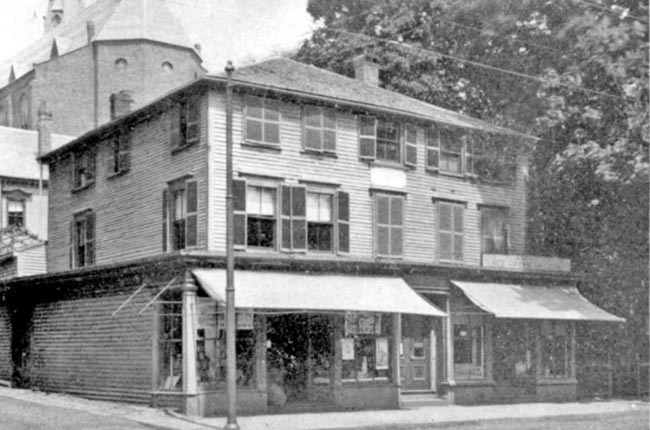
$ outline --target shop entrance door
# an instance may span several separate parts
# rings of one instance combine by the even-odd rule
[[[434,357],[432,353],[430,333],[431,330],[428,318],[422,316],[410,315],[402,315],[402,342],[400,360],[400,367],[403,390],[429,390],[432,388],[431,373],[431,362]]]

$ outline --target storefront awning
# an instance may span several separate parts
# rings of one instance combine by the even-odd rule
[[[445,313],[425,300],[409,287],[403,279],[390,277],[368,277],[348,275],[306,274],[253,271],[235,271],[235,308],[263,309],[292,311],[297,310],[329,312],[336,311],[347,311],[414,314],[433,316],[446,316]],[[226,271],[221,269],[197,269],[192,272],[206,293],[219,302],[225,303],[226,293]]]
[[[461,289],[468,299],[480,308],[498,318],[531,319],[572,320],[625,322],[625,319],[613,315],[596,306],[583,297],[575,287],[563,287],[529,286],[506,284],[465,282],[451,280],[452,284]]]

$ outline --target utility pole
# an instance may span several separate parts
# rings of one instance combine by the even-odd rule
[[[236,418],[236,350],[235,346],[236,340],[235,298],[234,277],[234,239],[233,184],[233,156],[232,117],[233,113],[232,88],[232,74],[235,69],[231,61],[228,61],[225,69],[227,73],[226,98],[226,333],[227,387],[228,409],[227,422],[223,430],[240,430]]]

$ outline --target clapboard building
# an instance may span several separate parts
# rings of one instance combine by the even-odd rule
[[[572,400],[576,397],[575,360],[576,325],[585,320],[622,321],[583,299],[567,260],[525,256],[526,168],[533,138],[379,88],[377,66],[361,57],[354,59],[358,80],[285,59],[272,59],[234,72],[234,182],[238,404],[240,411],[257,413],[275,409],[396,407],[406,403]],[[41,389],[183,407],[189,414],[215,414],[225,410],[224,297],[226,105],[225,76],[210,74],[134,111],[95,129],[41,158],[50,167],[48,274],[4,283],[4,307],[11,310],[12,351],[11,369],[15,381]]]

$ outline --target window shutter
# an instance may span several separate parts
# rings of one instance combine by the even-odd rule
[[[180,141],[180,106],[176,105],[175,107],[170,110],[169,115],[170,139],[170,146],[172,150],[179,147],[181,142]]]
[[[234,220],[234,245],[242,247],[246,246],[247,240],[247,233],[246,202],[246,181],[239,179],[233,179],[233,198]]]
[[[426,168],[433,170],[439,170],[440,148],[440,137],[439,130],[435,128],[431,127],[425,131],[426,157]]]
[[[376,157],[376,123],[374,117],[369,117],[359,116],[359,157],[364,160],[374,160]]]
[[[188,99],[186,105],[186,139],[185,144],[189,144],[194,143],[199,141],[200,133],[200,102],[199,97],[195,96]]]
[[[93,182],[95,177],[95,171],[96,167],[95,158],[95,152],[92,148],[86,152],[84,159],[85,158],[86,175],[87,183]]]
[[[75,258],[76,244],[75,225],[75,221],[74,219],[70,221],[69,249],[69,266],[71,269],[75,267]]]
[[[95,212],[90,212],[86,214],[86,227],[85,250],[85,265],[93,265],[95,261],[95,250],[94,246],[95,240]]]
[[[168,224],[167,220],[168,216],[168,190],[164,189],[162,193],[162,248],[163,252],[167,252],[168,241],[167,237],[168,233]]]
[[[292,230],[292,250],[297,251],[306,251],[306,227],[306,187],[302,186],[292,186],[291,189],[292,212],[291,216]]]
[[[281,188],[282,208],[281,217],[282,228],[281,236],[281,249],[284,251],[291,251],[292,239],[292,225],[291,220],[292,206],[291,199],[292,201],[291,187],[283,185]]]
[[[338,242],[338,252],[343,253],[349,253],[350,249],[349,244],[350,231],[349,230],[350,226],[349,207],[349,193],[341,191],[337,193],[338,218],[337,216]]]
[[[69,159],[69,181],[70,189],[72,190],[76,188],[77,187],[76,174],[76,169],[75,165],[76,163],[74,154],[70,154]]]
[[[405,141],[405,165],[412,167],[416,167],[417,163],[417,130],[414,126],[407,125],[405,128],[405,133],[404,137]]]
[[[127,134],[121,136],[119,140],[119,153],[117,163],[118,170],[123,173],[128,171],[130,168],[130,161],[131,139],[131,134]]]
[[[197,204],[198,206],[197,198],[198,190],[196,181],[191,181],[186,183],[186,214],[185,243],[187,247],[197,246]]]

